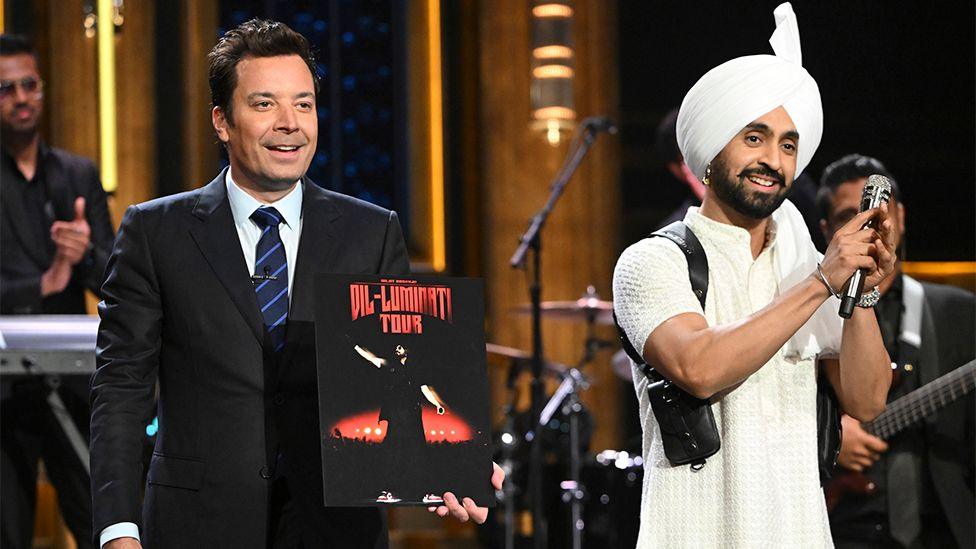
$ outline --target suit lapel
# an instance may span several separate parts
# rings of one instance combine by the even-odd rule
[[[335,256],[338,246],[338,236],[335,223],[341,214],[324,190],[305,177],[303,181],[304,187],[302,215],[302,228],[297,257],[297,261],[290,308],[288,330],[286,334],[286,345],[281,358],[282,364],[287,364],[298,354],[303,354],[308,351],[309,344],[314,342],[314,300],[315,296],[314,279],[316,274],[335,271]],[[278,381],[285,369],[278,370]],[[314,351],[314,343],[310,348]]]
[[[921,332],[921,343],[919,349],[919,356],[918,360],[920,364],[919,381],[920,386],[931,382],[938,378],[940,374],[939,369],[938,339],[934,324],[932,317],[932,313],[927,299],[923,301],[922,311]]]
[[[943,441],[960,440],[963,419],[957,406],[956,410],[945,410],[926,419],[924,435],[928,446],[927,455],[929,462],[928,473],[946,516],[949,527],[960,547],[974,547],[974,529],[970,526],[975,511],[972,498],[958,497],[964,476],[964,468],[953,454],[939,451],[944,445],[936,442],[941,439]],[[945,372],[940,366],[939,343],[932,310],[942,304],[937,304],[927,291],[924,298],[921,328],[921,345],[919,351],[920,375],[918,382],[922,385],[932,382]]]
[[[192,212],[201,222],[189,230],[192,237],[257,339],[264,342],[264,327],[253,286],[247,272],[247,268],[227,197],[224,177],[226,173],[226,168],[219,176],[201,190],[200,197]]]
[[[319,273],[331,272],[334,268],[337,237],[334,222],[341,215],[326,192],[305,177],[304,182],[302,230],[299,243],[296,268],[289,314],[289,320],[304,321],[312,321],[314,317],[314,276]]]

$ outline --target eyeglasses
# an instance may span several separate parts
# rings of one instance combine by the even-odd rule
[[[20,87],[26,95],[40,96],[43,92],[43,81],[35,77],[26,77],[19,80],[0,80],[0,98],[8,98],[16,93],[16,87]]]

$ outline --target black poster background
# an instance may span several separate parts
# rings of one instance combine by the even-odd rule
[[[316,276],[315,317],[320,425],[325,502],[331,506],[398,505],[421,505],[426,494],[442,495],[448,490],[460,498],[470,497],[480,506],[492,505],[495,500],[490,482],[492,470],[490,453],[489,406],[485,351],[483,281],[479,279],[426,276],[407,277],[321,274]],[[379,410],[390,397],[390,379],[385,368],[378,368],[354,350],[357,345],[390,362],[396,361],[395,349],[398,344],[407,349],[407,362],[423,412],[425,435],[434,421],[437,433],[445,424],[470,426],[471,440],[463,442],[427,441],[423,444],[391,447],[347,428],[335,433],[336,425],[386,427],[388,422],[378,423]],[[452,298],[452,323],[423,314],[421,334],[383,333],[380,302],[375,301],[376,314],[352,320],[350,284],[407,281],[419,286],[450,286]],[[441,417],[419,391],[421,383],[433,387],[445,404],[446,413]],[[395,503],[377,503],[377,497],[386,490],[402,500]],[[370,286],[370,294],[378,293],[378,287]]]

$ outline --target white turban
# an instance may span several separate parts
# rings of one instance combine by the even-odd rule
[[[823,118],[820,94],[816,82],[802,66],[798,25],[791,6],[788,2],[780,5],[774,10],[776,28],[769,41],[776,55],[754,55],[737,58],[724,63],[707,72],[689,91],[682,102],[676,124],[677,141],[686,163],[698,178],[703,178],[707,166],[745,126],[765,114],[781,106],[785,109],[792,119],[799,134],[797,156],[796,177],[807,166],[819,145],[822,136]]]

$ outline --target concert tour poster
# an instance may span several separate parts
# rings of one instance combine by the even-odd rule
[[[435,276],[401,276],[320,274],[316,276],[315,317],[321,443],[325,505],[333,506],[439,505],[444,492],[471,498],[480,506],[493,506],[495,497],[489,480],[492,474],[484,326],[483,280]]]

